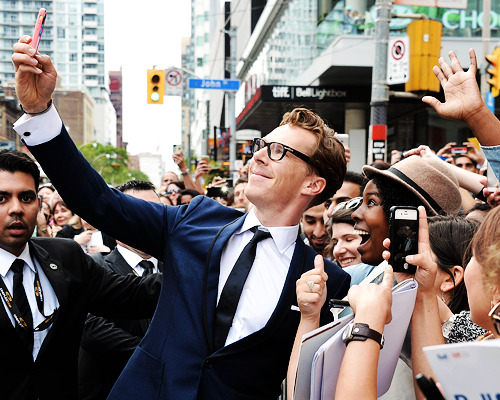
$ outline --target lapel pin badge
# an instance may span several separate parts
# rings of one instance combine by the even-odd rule
[[[58,269],[58,266],[55,264],[51,263],[50,266],[50,268],[54,270]]]

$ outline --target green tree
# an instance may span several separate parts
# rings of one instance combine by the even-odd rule
[[[89,162],[99,173],[108,184],[115,186],[126,182],[130,180],[144,180],[149,181],[148,176],[140,171],[129,168],[129,157],[125,149],[118,148],[111,145],[105,145],[95,142],[78,146],[83,155]]]

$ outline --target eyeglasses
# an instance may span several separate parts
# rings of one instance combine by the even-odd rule
[[[283,159],[288,152],[289,152],[302,160],[317,170],[320,176],[322,175],[320,168],[313,163],[309,156],[306,155],[301,152],[281,143],[277,142],[271,142],[267,143],[262,139],[256,137],[253,141],[252,150],[252,154],[266,147],[269,158],[274,161],[279,161]]]
[[[498,334],[500,335],[500,302],[498,302],[490,311],[488,315],[491,319],[497,333]]]
[[[166,194],[169,195],[173,194],[174,193],[180,193],[181,191],[181,189],[174,189],[166,191]]]
[[[336,206],[334,208],[332,211],[332,214],[339,210],[344,209],[352,209],[353,211],[359,208],[363,201],[363,197],[356,197],[347,201],[340,203]]]

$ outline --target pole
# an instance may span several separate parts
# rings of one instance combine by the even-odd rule
[[[389,92],[387,82],[387,60],[389,33],[389,27],[390,15],[392,4],[392,0],[376,0],[376,7],[375,34],[375,57],[372,75],[371,114],[370,125],[370,143],[369,152],[370,156],[368,162],[370,162],[381,159],[386,161],[387,141],[387,107],[389,99]]]
[[[482,62],[484,67],[480,68],[481,76],[481,80],[480,85],[482,98],[486,102],[487,93],[489,92],[489,85],[487,81],[489,75],[487,71],[487,63],[484,58],[489,54],[489,42],[491,35],[491,26],[490,22],[491,6],[491,0],[483,0],[483,16],[482,39],[482,54],[483,52]]]
[[[236,142],[236,126],[235,103],[235,92],[231,91],[228,94],[228,119],[230,131],[229,156],[229,161],[230,165],[229,172],[230,172],[229,176],[232,177],[232,175],[235,171],[236,151],[237,140]],[[229,30],[230,40],[230,56],[229,65],[230,79],[236,79],[236,28],[232,26]]]
[[[206,100],[206,127],[205,132],[203,136],[203,150],[205,155],[209,155],[210,157],[209,148],[210,125],[210,100]]]

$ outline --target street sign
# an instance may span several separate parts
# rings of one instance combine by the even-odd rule
[[[182,70],[175,68],[165,69],[165,95],[170,96],[178,96],[182,95],[182,87],[183,75]]]
[[[387,70],[387,83],[389,85],[406,83],[409,79],[409,37],[398,37],[396,38],[390,38],[388,45]]]
[[[189,89],[208,89],[215,90],[234,91],[238,91],[240,86],[240,80],[232,80],[226,79],[222,80],[208,79],[189,79]]]
[[[13,141],[3,141],[5,142],[0,142],[0,150],[15,150],[15,142]]]

